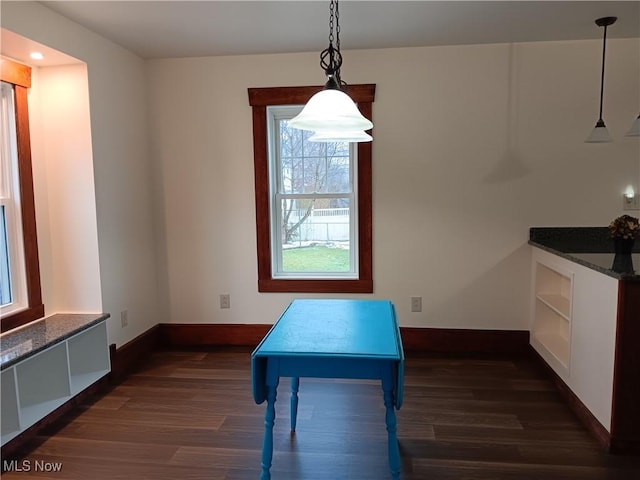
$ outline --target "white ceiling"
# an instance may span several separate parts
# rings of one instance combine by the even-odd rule
[[[328,45],[329,1],[152,1],[41,1],[45,5],[145,58],[209,56],[319,51]],[[617,16],[619,21],[608,29],[609,38],[640,37],[640,1],[369,1],[343,0],[340,5],[341,46],[342,50],[415,46],[499,43],[602,38],[603,29],[594,24],[595,19],[604,16]]]

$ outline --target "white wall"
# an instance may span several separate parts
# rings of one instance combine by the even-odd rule
[[[610,40],[608,53],[605,119],[616,141],[603,146],[582,143],[597,120],[601,42],[589,41],[393,49],[345,52],[343,76],[349,83],[377,83],[373,156],[374,296],[395,301],[402,325],[465,328],[527,329],[530,251],[526,243],[530,226],[603,226],[620,213],[624,188],[640,184],[640,147],[637,139],[622,137],[638,113],[640,40]],[[317,53],[283,55],[149,60],[148,64],[152,154],[161,173],[158,191],[163,192],[164,234],[162,269],[167,272],[171,322],[272,323],[294,295],[257,292],[251,111],[247,97],[247,87],[322,84],[322,73],[317,65]],[[409,296],[423,295],[423,313],[409,313]],[[232,309],[218,309],[218,294],[230,293]]]
[[[29,92],[32,157],[41,273],[42,293],[47,315],[62,312],[102,312],[102,307],[93,166],[91,146],[90,115],[86,64],[77,64],[57,67],[32,68],[33,82]]]
[[[96,210],[102,308],[113,316],[108,322],[109,341],[120,346],[164,319],[163,298],[158,292],[159,277],[156,265],[156,238],[153,196],[153,167],[149,159],[146,99],[146,77],[144,61],[130,52],[35,2],[1,2],[2,27],[83,61],[87,65]],[[120,328],[120,311],[128,310],[129,327]]]
[[[597,117],[601,42],[597,41],[531,43],[527,44],[393,49],[345,52],[343,76],[350,83],[376,83],[374,161],[374,296],[395,301],[402,325],[471,328],[527,329],[529,281],[528,227],[556,225],[605,225],[621,211],[621,194],[629,183],[638,189],[640,181],[640,149],[638,140],[621,137],[638,112],[640,40],[611,40],[608,45],[605,119],[617,142],[604,145],[583,144]],[[109,325],[110,340],[121,344],[158,322],[269,323],[276,319],[293,295],[257,292],[252,132],[247,87],[323,84],[317,52],[302,54],[156,60],[147,62],[34,2],[2,3],[2,26],[85,61],[88,68],[102,305],[115,317]],[[423,295],[423,313],[409,313],[409,296]],[[218,309],[218,294],[231,293],[231,310]],[[119,328],[119,312],[128,309],[131,327]]]

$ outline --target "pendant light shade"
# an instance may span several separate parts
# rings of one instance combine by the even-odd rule
[[[367,142],[372,141],[372,137],[364,131],[356,131],[341,130],[339,131],[316,131],[308,140],[312,142]]]
[[[632,124],[630,129],[626,134],[625,136],[632,137],[636,137],[640,136],[640,115],[638,115],[638,116]]]
[[[587,143],[607,143],[612,141],[603,119],[603,105],[604,87],[605,65],[606,41],[607,27],[613,24],[617,19],[617,17],[604,17],[596,20],[595,23],[600,27],[604,27],[603,41],[602,60],[601,78],[600,99],[599,117],[593,130],[586,140]]]
[[[289,121],[289,125],[294,128],[319,132],[324,131],[330,131],[335,132],[343,129],[348,130],[367,130],[373,128],[373,123],[362,115],[353,101],[348,95],[340,90],[330,89],[325,89],[312,96],[299,115]]]
[[[290,127],[316,132],[309,141],[326,142],[340,141],[359,142],[371,141],[372,137],[363,131],[373,128],[373,123],[362,115],[355,103],[342,88],[346,84],[341,80],[340,71],[342,64],[342,56],[340,50],[340,40],[339,11],[338,0],[330,0],[329,37],[329,46],[320,53],[320,65],[324,69],[327,80],[324,89],[311,97],[301,112],[289,121]]]
[[[585,143],[607,143],[612,142],[612,137],[611,137],[607,128],[602,119],[600,119],[590,134]]]

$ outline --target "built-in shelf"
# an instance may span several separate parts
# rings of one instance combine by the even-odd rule
[[[556,313],[561,316],[568,321],[570,321],[570,300],[564,296],[556,294],[538,294],[536,297],[538,300],[550,308]]]
[[[535,261],[534,266],[534,297],[532,330],[533,344],[547,360],[568,375],[570,364],[570,352],[573,273],[561,269],[554,265],[550,265]]]
[[[545,347],[549,353],[550,353],[566,368],[568,368],[570,355],[570,342],[565,338],[558,334],[550,333],[537,333],[539,334],[534,334],[537,341]]]
[[[3,345],[8,347],[5,351],[16,352],[3,358],[1,382],[2,445],[14,438],[110,372],[110,362],[105,319],[109,316],[66,315],[58,318],[58,323],[50,318],[37,322],[22,330],[2,336]]]

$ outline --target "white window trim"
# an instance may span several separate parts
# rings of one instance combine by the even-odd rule
[[[273,279],[324,279],[328,280],[339,279],[359,279],[359,273],[358,204],[357,177],[357,144],[351,143],[349,147],[349,167],[351,192],[343,194],[279,194],[279,147],[278,120],[294,118],[302,109],[303,105],[267,106],[267,120],[269,171],[269,197],[272,274]],[[334,198],[341,197],[349,199],[350,264],[351,268],[348,272],[284,272],[282,268],[282,251],[281,232],[274,225],[278,226],[282,223],[280,203],[283,198],[323,198]]]

